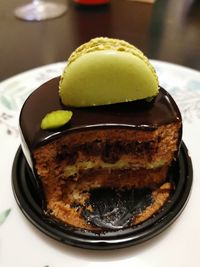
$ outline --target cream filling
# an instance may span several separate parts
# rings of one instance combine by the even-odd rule
[[[64,170],[64,175],[67,177],[71,176],[75,176],[80,172],[78,171],[83,171],[93,169],[102,169],[110,171],[114,170],[127,169],[131,169],[136,170],[140,168],[151,169],[159,168],[159,167],[163,166],[166,162],[163,160],[159,160],[152,162],[150,162],[146,164],[143,166],[140,164],[128,162],[121,160],[120,160],[113,164],[114,163],[106,163],[100,160],[95,161],[91,161],[90,160],[86,161],[82,161],[78,162],[73,165],[67,165]]]

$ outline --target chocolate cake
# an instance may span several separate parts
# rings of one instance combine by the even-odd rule
[[[29,164],[35,176],[40,182],[44,196],[44,211],[52,217],[65,224],[84,229],[94,231],[99,229],[99,225],[90,221],[90,216],[93,212],[94,207],[89,200],[94,190],[105,188],[119,191],[128,190],[151,190],[151,200],[131,218],[129,225],[136,225],[146,220],[158,211],[168,199],[173,186],[167,179],[167,174],[172,163],[176,159],[181,139],[182,122],[180,113],[176,104],[170,95],[162,87],[152,101],[140,100],[114,104],[89,107],[75,107],[63,105],[60,100],[58,88],[60,77],[51,80],[41,86],[28,97],[21,111],[20,124],[23,151]],[[42,130],[40,126],[42,118],[53,110],[71,110],[73,114],[72,119],[65,125],[56,129]]]
[[[181,131],[182,127],[181,116],[177,106],[172,98],[164,89],[160,88],[157,75],[153,67],[141,51],[134,46],[122,40],[106,38],[94,38],[76,49],[71,55],[61,77],[55,78],[44,84],[32,93],[25,102],[20,114],[20,127],[24,154],[33,172],[42,192],[43,206],[44,213],[52,219],[71,227],[97,232],[133,227],[144,222],[158,212],[168,200],[173,189],[173,184],[168,178],[171,165],[177,157],[181,140]]]

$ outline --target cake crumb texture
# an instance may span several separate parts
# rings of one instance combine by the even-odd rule
[[[35,166],[43,187],[46,203],[46,210],[51,216],[64,223],[79,228],[90,230],[98,230],[98,227],[93,226],[85,220],[82,215],[82,209],[87,207],[87,201],[90,195],[89,191],[94,188],[106,187],[115,188],[119,190],[130,188],[142,188],[146,187],[150,188],[154,191],[153,195],[154,201],[152,205],[148,207],[140,214],[134,218],[133,225],[139,224],[153,215],[168,200],[171,187],[170,183],[165,183],[169,167],[177,152],[177,147],[181,122],[177,122],[161,126],[154,130],[148,131],[123,128],[111,129],[96,129],[79,132],[73,132],[36,149],[34,153]]]

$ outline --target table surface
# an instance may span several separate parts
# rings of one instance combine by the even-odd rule
[[[198,0],[194,1],[188,0],[158,0],[153,4],[141,3],[133,1],[123,0],[111,0],[111,4],[102,6],[90,7],[81,7],[76,5],[72,0],[65,1],[68,6],[68,12],[60,18],[39,22],[28,22],[20,20],[14,17],[13,11],[17,6],[30,2],[23,0],[1,0],[0,5],[0,55],[1,59],[0,78],[1,81],[14,75],[33,68],[43,65],[66,60],[76,47],[94,37],[101,36],[105,36],[123,39],[132,43],[140,49],[150,58],[175,63],[199,70],[200,68],[200,36],[199,32],[200,26],[200,5]]]

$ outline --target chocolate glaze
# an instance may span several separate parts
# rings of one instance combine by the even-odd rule
[[[20,126],[23,150],[30,165],[32,161],[30,157],[30,152],[51,139],[75,130],[83,130],[99,127],[131,127],[135,129],[141,129],[152,130],[157,128],[158,126],[176,121],[181,121],[181,114],[176,104],[170,95],[162,88],[160,88],[159,93],[154,100],[149,103],[146,101],[138,101],[94,107],[84,108],[64,107],[60,101],[58,90],[58,85],[60,77],[57,77],[47,82],[41,86],[30,95],[25,102],[22,108],[20,116]],[[73,111],[73,115],[71,121],[66,126],[53,130],[42,130],[40,127],[41,120],[47,113],[59,109],[65,109]]]

